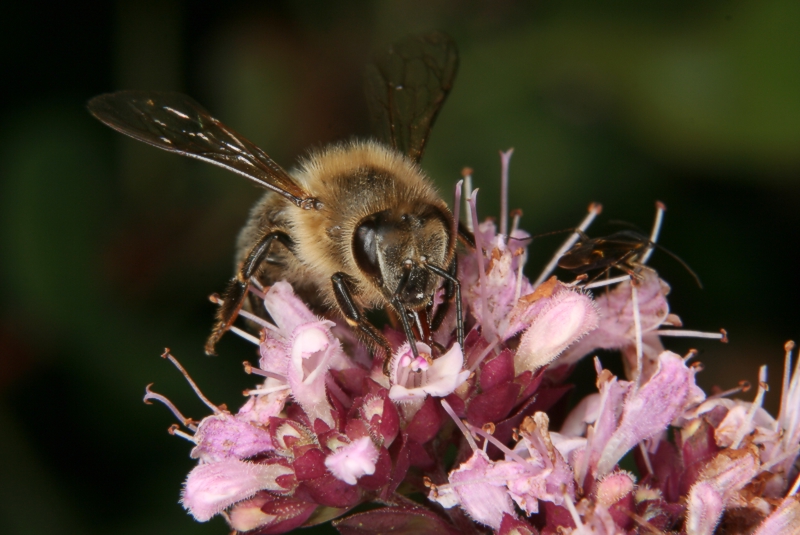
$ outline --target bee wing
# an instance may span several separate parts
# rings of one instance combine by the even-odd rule
[[[88,109],[96,118],[112,128],[135,139],[165,150],[211,163],[242,175],[263,187],[273,190],[286,197],[299,206],[307,207],[310,196],[275,162],[261,149],[210,115],[208,111],[191,98],[183,94],[166,92],[122,91],[95,97],[88,102]]]
[[[458,52],[454,41],[444,33],[433,32],[409,37],[390,46],[389,50],[367,67],[365,80],[367,99],[374,130],[385,142],[418,162],[422,157],[430,130],[452,86],[458,66]]]

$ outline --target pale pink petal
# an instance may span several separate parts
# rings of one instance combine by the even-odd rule
[[[264,300],[264,304],[274,323],[283,333],[291,333],[299,326],[306,323],[317,321],[317,317],[311,312],[306,304],[296,296],[290,284],[284,281],[278,281],[266,293]]]
[[[651,379],[637,390],[631,390],[625,399],[622,416],[618,427],[606,444],[596,466],[596,477],[600,477],[610,472],[621,458],[638,443],[654,436],[663,431],[681,413],[688,403],[695,401],[689,397],[693,393],[695,369],[688,368],[680,356],[670,352],[663,352],[659,358],[659,367]]]
[[[569,346],[597,327],[598,315],[591,299],[585,294],[568,290],[561,290],[548,299],[547,305],[533,320],[530,326],[523,335],[514,359],[515,370],[518,375],[528,370],[535,370],[552,362]]]
[[[372,475],[375,471],[375,465],[379,456],[379,450],[369,437],[363,437],[339,448],[325,458],[325,465],[335,477],[351,485],[355,485],[360,477],[366,475]]]
[[[711,535],[719,521],[724,509],[724,502],[721,492],[712,484],[708,482],[699,482],[691,487],[687,502],[686,525],[686,532],[693,535]]]
[[[225,412],[221,412],[204,418],[200,423],[194,437],[196,444],[191,453],[191,457],[206,462],[218,461],[229,458],[244,459],[272,450],[273,446],[270,435],[265,429]]]
[[[318,418],[333,428],[334,422],[331,412],[332,408],[327,398],[325,385],[329,367],[331,354],[341,350],[338,340],[334,339],[330,331],[331,322],[323,321],[316,321],[298,326],[293,333],[290,353],[291,361],[287,378],[294,398],[301,406],[313,423]]]
[[[693,529],[687,529],[688,533],[708,534],[712,533],[728,503],[735,498],[738,492],[748,484],[758,475],[760,467],[758,448],[752,444],[737,450],[727,449],[723,450],[707,463],[701,472],[696,483],[690,489],[687,505],[687,525]]]
[[[190,472],[184,485],[181,502],[186,509],[199,521],[204,522],[235,503],[250,497],[260,490],[285,491],[276,481],[278,477],[294,473],[292,469],[278,464],[256,464],[233,459],[228,459],[222,461],[198,465]]]
[[[397,401],[423,400],[425,396],[444,397],[450,394],[469,377],[470,372],[463,369],[463,354],[458,343],[454,344],[448,352],[429,362],[417,362],[413,357],[410,351],[410,347],[408,342],[401,347],[393,361],[394,365],[390,379],[392,384],[389,394],[390,399]],[[421,356],[430,355],[430,348],[424,344],[418,342],[418,349]]]
[[[514,506],[505,487],[505,478],[490,479],[487,477],[493,465],[482,450],[476,450],[470,458],[457,469],[450,473],[450,485],[458,496],[461,506],[474,520],[497,530],[502,522],[503,513],[514,515]]]

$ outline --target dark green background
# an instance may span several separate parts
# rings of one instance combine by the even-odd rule
[[[378,47],[412,32],[439,28],[450,32],[460,45],[462,62],[455,88],[434,132],[423,164],[448,196],[464,165],[473,166],[483,215],[496,214],[500,150],[513,146],[511,205],[525,210],[523,226],[535,234],[576,225],[591,200],[606,206],[593,235],[614,231],[608,220],[625,220],[648,230],[657,198],[669,206],[661,241],[698,271],[707,288],[698,291],[688,274],[664,254],[656,253],[651,262],[673,286],[672,306],[689,328],[730,330],[731,345],[697,341],[671,344],[679,351],[698,346],[705,369],[700,383],[730,388],[740,379],[755,380],[758,364],[770,362],[769,408],[777,405],[782,344],[797,333],[799,286],[796,282],[800,180],[800,4],[794,0],[639,2],[519,2],[507,1],[193,2],[15,2],[4,7],[0,23],[0,297],[0,445],[0,530],[4,533],[226,533],[222,520],[197,525],[177,505],[181,482],[192,465],[189,444],[164,432],[173,419],[162,407],[146,407],[140,400],[149,381],[195,418],[208,414],[175,370],[157,356],[169,345],[212,400],[237,408],[251,380],[240,372],[240,361],[254,356],[250,346],[230,335],[219,345],[221,358],[207,359],[201,350],[214,314],[206,295],[221,290],[231,273],[234,238],[258,192],[242,178],[126,140],[90,117],[84,105],[91,96],[116,89],[153,89],[186,91],[289,168],[306,148],[369,131],[359,72]],[[534,244],[528,275],[535,276],[560,237]],[[591,367],[583,364],[582,385],[592,389]]]

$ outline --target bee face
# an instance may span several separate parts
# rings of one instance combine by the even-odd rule
[[[395,207],[367,216],[358,223],[352,239],[352,251],[357,267],[379,287],[388,301],[395,297],[409,309],[418,310],[429,302],[437,281],[425,264],[445,265],[452,240],[451,219],[436,206],[423,204],[415,207]]]

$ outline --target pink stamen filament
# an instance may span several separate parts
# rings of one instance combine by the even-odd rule
[[[664,213],[666,209],[665,205],[657,200],[656,205],[657,210],[656,212],[655,221],[651,232],[650,241],[655,244],[659,235]],[[650,246],[642,256],[640,263],[645,265],[656,247]]]
[[[171,428],[169,431],[171,435],[176,436],[178,436],[196,444],[196,441],[193,436],[186,433],[176,428]]]
[[[230,331],[257,346],[259,346],[261,342],[259,339],[235,326],[231,325],[229,328]]]
[[[642,455],[646,468],[651,475],[654,474],[654,470],[652,464],[650,460],[648,450],[643,440],[639,445],[640,451]]]
[[[512,224],[511,228],[510,235],[512,235],[519,229],[519,225],[521,218],[522,214],[522,210],[516,209],[512,214]]]
[[[583,530],[584,526],[577,511],[573,502],[569,495],[566,492],[563,494],[564,502],[578,530]]]
[[[756,396],[748,411],[743,424],[737,430],[731,445],[731,449],[737,449],[741,443],[746,433],[749,432],[755,413],[762,405],[764,396],[768,388],[767,382],[767,365],[762,365],[759,369],[759,383]]]
[[[778,418],[778,423],[784,430],[784,435],[783,440],[788,442],[794,434],[800,418],[800,414],[796,407],[800,404],[800,400],[797,399],[800,394],[800,359],[796,362],[794,372],[792,375],[792,351],[796,345],[793,341],[789,341],[784,345],[785,351],[784,369],[782,381],[781,401]]]
[[[169,349],[165,349],[165,351],[162,355],[162,358],[167,358],[181,373],[199,398],[216,414],[221,413],[220,409],[204,396],[197,385],[191,378],[188,373],[177,360],[169,351]]]
[[[473,452],[477,450],[478,448],[476,443],[472,436],[464,424],[456,414],[452,408],[449,404],[445,399],[441,399],[441,404],[445,410],[455,423],[465,437]]]
[[[508,196],[509,174],[510,159],[513,154],[514,149],[510,148],[508,151],[500,151],[501,163],[501,199],[500,222],[500,234],[506,237],[508,229]]]
[[[714,339],[723,340],[726,336],[722,333],[716,333],[696,331],[691,330],[659,329],[652,332],[660,336],[683,337]]]
[[[534,288],[538,287],[542,282],[544,282],[555,268],[561,256],[569,250],[580,237],[579,233],[575,232],[564,242],[533,284]],[[581,231],[585,231],[596,217],[602,210],[602,205],[598,203],[592,203],[589,207],[589,212],[577,229]]]
[[[250,279],[249,291],[255,295],[263,300],[265,297],[264,287],[254,278]]]
[[[594,282],[580,287],[586,289],[590,289],[598,287],[606,286],[629,280],[632,278],[628,275],[624,275],[605,280],[599,281]]]
[[[172,413],[184,426],[193,431],[196,431],[197,427],[193,424],[191,419],[185,417],[169,399],[162,395],[152,391],[150,389],[153,383],[146,386],[146,394],[142,400],[149,405],[151,400],[155,400],[160,402],[168,408]]]
[[[273,387],[257,389],[247,390],[243,394],[247,396],[260,395],[265,395],[284,390],[290,389],[290,385],[286,384]]]
[[[252,366],[249,362],[245,362],[244,365],[246,373],[265,377],[277,379],[285,382],[285,377],[277,373],[271,372]]]
[[[518,259],[516,278],[515,285],[515,301],[519,300],[521,292],[521,288],[523,271],[523,266],[524,266],[527,254],[527,251],[523,253],[523,257]]]
[[[641,382],[643,361],[643,350],[642,335],[641,320],[638,299],[638,292],[636,284],[631,284],[631,293],[634,325],[637,363],[636,390],[640,386]]]
[[[743,382],[740,386],[709,396],[705,399],[709,400],[721,398],[748,391],[750,388],[750,384],[747,382]]]
[[[501,341],[499,337],[498,337],[486,347],[475,361],[469,368],[470,373],[473,373],[487,356],[498,346]]]
[[[456,185],[455,191],[455,195],[453,207],[453,211],[454,227],[452,230],[454,236],[458,237],[458,228],[460,220],[460,216],[462,195],[462,188],[464,180],[462,178]]]
[[[526,469],[533,471],[534,469],[527,460],[522,457],[517,453],[506,446],[492,435],[489,433],[471,424],[467,423],[466,425],[469,430],[485,439],[485,441],[490,442],[503,452],[506,455],[527,468]]]
[[[784,453],[778,457],[774,459],[768,463],[762,464],[762,465],[758,473],[762,473],[768,471],[773,467],[778,464],[790,458],[793,458],[797,456],[798,452],[800,452],[800,446],[798,446],[793,449]]]
[[[238,315],[247,319],[254,322],[263,327],[271,330],[275,332],[279,332],[278,327],[273,324],[254,314],[243,309],[238,312]]]
[[[479,275],[480,291],[480,298],[479,300],[483,317],[488,319],[491,316],[487,301],[486,293],[487,283],[485,269],[485,262],[480,234],[476,204],[476,199],[478,191],[477,188],[469,198],[469,203],[472,221],[475,229],[474,236],[476,248],[475,252],[477,259]],[[493,321],[485,321],[483,327],[485,331],[484,336],[488,338],[494,334],[493,330]]]
[[[466,225],[469,231],[474,232],[475,228],[473,224],[473,220],[469,216],[469,199],[473,196],[472,174],[472,170],[466,167],[462,172],[464,183],[464,192],[465,210],[468,214],[466,218]]]

